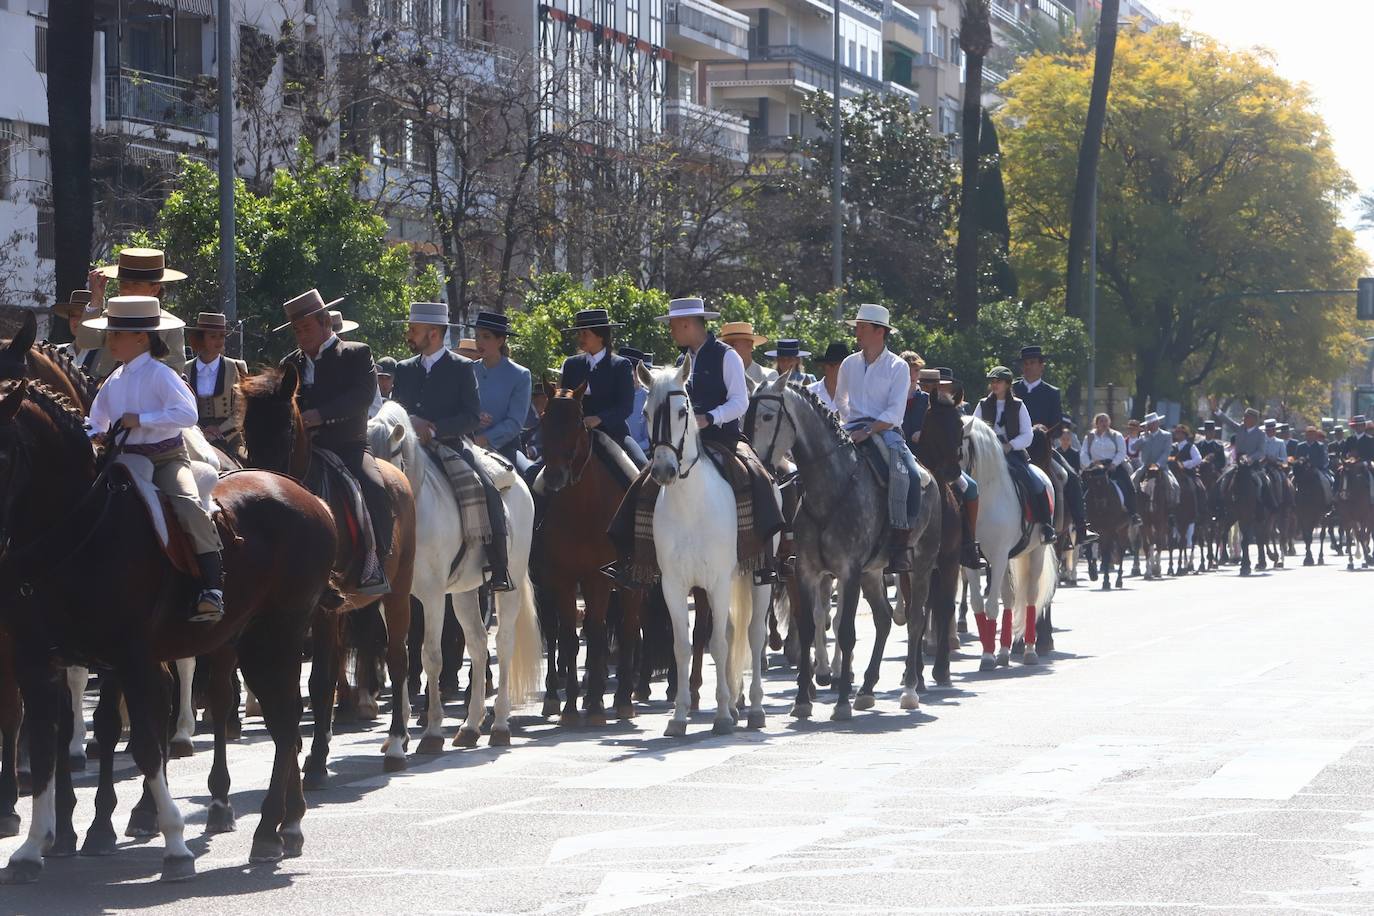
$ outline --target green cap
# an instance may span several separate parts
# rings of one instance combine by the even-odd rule
[[[996,380],[1010,383],[1014,381],[1014,374],[1009,368],[1002,366],[996,366],[987,373],[987,381],[992,381]]]

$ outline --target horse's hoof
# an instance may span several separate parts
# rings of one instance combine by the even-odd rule
[[[617,703],[614,708],[615,715],[620,720],[635,718],[636,712],[633,703],[626,702],[624,703]]]
[[[322,767],[318,769],[312,769],[308,768],[303,772],[302,781],[302,786],[305,791],[319,791],[328,788],[328,774],[326,769]]]
[[[788,713],[791,717],[804,720],[808,719],[812,716],[813,708],[811,703],[796,702]]]
[[[1112,590],[1112,585],[1110,581],[1104,578],[1102,585],[1102,591],[1108,591]]]
[[[727,718],[719,718],[714,720],[712,728],[713,733],[719,735],[726,735],[733,734],[735,727],[735,721],[732,716]]]
[[[832,683],[833,679],[831,673],[819,671],[815,673],[815,681],[818,686],[825,687],[829,687]]]
[[[408,766],[408,762],[405,754],[397,755],[385,754],[383,757],[384,773],[391,773],[400,772],[406,770]]]
[[[43,867],[41,861],[22,860],[16,861],[12,860],[7,867],[0,871],[0,885],[19,885],[36,883],[41,873]]]
[[[1053,639],[1049,637],[1047,637],[1037,641],[1037,650],[1043,653],[1047,654],[1055,650],[1055,645]]]
[[[117,852],[117,839],[112,830],[107,827],[98,829],[93,827],[88,831],[79,853],[84,857],[103,857],[113,855]]]
[[[894,604],[892,614],[892,623],[898,627],[906,627],[907,620],[904,608]]]
[[[69,755],[69,767],[72,772],[83,772],[87,769],[88,761],[86,754],[81,753],[79,754],[73,754]]]
[[[989,653],[984,653],[980,661],[979,670],[985,672],[995,670],[997,663],[993,655]]]
[[[261,838],[255,838],[251,846],[249,860],[250,864],[271,864],[281,861],[284,855],[283,843],[279,837]]]
[[[1023,639],[1019,638],[1014,640],[1011,647],[1011,654],[1021,654],[1025,648],[1025,643]]]
[[[67,835],[56,838],[45,848],[43,853],[45,858],[57,859],[74,857],[77,853],[76,838],[74,832]]]
[[[444,740],[442,736],[430,734],[422,737],[418,743],[416,753],[420,755],[432,756],[442,753],[444,749]]]
[[[938,688],[952,688],[952,682],[950,677],[947,673],[940,675],[936,675],[935,680],[935,686]]]
[[[1248,567],[1242,566],[1239,571],[1239,575],[1242,577],[1247,577],[1251,575],[1251,569]]]
[[[687,732],[687,723],[685,720],[671,719],[666,725],[664,733],[666,737],[684,737]]]
[[[481,733],[477,730],[464,727],[460,729],[452,741],[453,747],[470,748],[476,748]]]
[[[649,703],[651,700],[651,695],[649,689],[637,690],[634,691],[633,700],[638,703]]]
[[[949,651],[959,651],[961,647],[961,642],[956,635],[950,635],[948,641]]]
[[[583,723],[582,717],[575,709],[570,711],[565,711],[559,716],[558,725],[563,728],[575,728],[580,727]]]
[[[180,740],[172,740],[169,745],[169,758],[174,759],[181,759],[193,756],[194,752],[194,748],[192,744],[189,740],[182,739]]]
[[[205,830],[206,834],[218,834],[236,831],[236,822],[232,807],[229,803],[217,800],[212,802],[207,813],[207,818]]]
[[[700,710],[700,702],[699,697],[693,696],[689,705],[689,712],[696,712]]]
[[[592,727],[605,727],[608,723],[604,710],[596,710],[585,713],[585,725]]]
[[[303,853],[304,837],[298,823],[294,828],[284,828],[278,832],[282,844],[283,858],[299,858]]]
[[[250,697],[245,705],[244,715],[250,717],[262,717],[262,709],[260,704],[256,697]]]
[[[853,705],[854,710],[861,711],[865,711],[873,708],[875,704],[875,699],[873,695],[869,694],[860,694],[855,699]]]
[[[17,836],[21,829],[22,820],[19,814],[12,812],[0,816],[0,838],[5,838]]]
[[[1039,657],[1034,647],[1026,650],[1023,656],[1023,664],[1029,666],[1039,665]]]
[[[541,715],[546,718],[552,717],[559,714],[561,708],[561,704],[557,696],[552,694],[545,697],[541,711]]]
[[[768,644],[770,651],[775,652],[781,651],[783,647],[783,641],[781,635],[776,632],[772,632],[770,634]]]
[[[489,746],[494,747],[507,747],[511,746],[511,733],[509,728],[499,728],[493,727],[489,736]]]
[[[837,703],[832,710],[831,721],[847,721],[852,719],[853,710],[849,703]]]
[[[166,856],[163,861],[163,868],[160,879],[163,883],[174,883],[188,881],[195,877],[195,856],[187,855],[185,856]]]
[[[156,814],[153,809],[147,810],[134,810],[131,814],[125,832],[126,837],[143,839],[157,836],[159,832],[156,820]]]
[[[899,704],[900,709],[907,711],[919,710],[919,698],[916,690],[906,690],[902,693]]]
[[[956,625],[956,632],[961,635],[969,633],[969,631],[967,623],[965,619],[959,619]]]
[[[760,709],[755,711],[750,711],[747,718],[747,728],[753,730],[761,729],[765,727],[766,723],[766,714]]]

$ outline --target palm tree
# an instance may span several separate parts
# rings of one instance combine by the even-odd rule
[[[60,296],[86,285],[93,235],[93,206],[91,164],[91,126],[90,121],[94,31],[94,0],[51,0],[48,12],[48,59],[47,90],[51,179],[55,237],[55,285],[51,291]]]
[[[1093,76],[1083,138],[1080,146],[1069,236],[1065,310],[1068,315],[1079,315],[1081,311],[1084,264],[1087,254],[1093,197],[1096,189],[1097,173],[1118,29],[1119,0],[1102,0],[1100,15]]]
[[[977,194],[980,159],[979,131],[982,120],[982,79],[984,59],[993,47],[990,16],[990,0],[961,0],[960,47],[966,57],[966,69],[962,118],[962,172],[958,229],[955,257],[955,300],[957,321],[964,327],[973,327],[977,322],[979,253],[978,249],[979,223],[975,199]]]

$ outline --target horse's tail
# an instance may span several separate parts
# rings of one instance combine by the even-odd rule
[[[521,577],[518,587],[519,601],[516,617],[513,623],[515,630],[514,650],[509,671],[502,671],[503,684],[513,707],[523,705],[542,687],[542,676],[541,672],[543,660],[542,643],[534,600],[534,590],[530,578],[526,575]],[[504,626],[506,622],[501,620],[500,625]]]
[[[1036,606],[1042,613],[1046,605],[1053,599],[1058,583],[1058,557],[1055,551],[1047,548],[1042,553],[1042,564],[1039,576],[1038,587],[1034,596],[1034,602]]]
[[[732,589],[730,616],[730,640],[728,648],[728,682],[735,692],[742,686],[744,674],[757,662],[750,662],[749,626],[753,610],[752,574],[742,574],[735,577]]]

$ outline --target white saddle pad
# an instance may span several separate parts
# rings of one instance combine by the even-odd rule
[[[169,543],[168,525],[153,477],[154,465],[150,459],[141,455],[122,453],[116,459],[116,463],[123,465],[128,469],[136,490],[147,508],[162,547],[166,549]],[[201,461],[191,461],[191,466],[200,496],[201,505],[209,514],[215,507],[211,494],[218,480],[218,475],[213,467]]]
[[[514,484],[517,476],[514,466],[498,453],[486,449],[474,444],[471,451],[499,491],[508,491]]]

